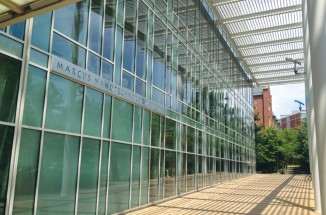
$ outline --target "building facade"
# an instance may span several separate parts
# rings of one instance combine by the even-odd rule
[[[279,128],[278,120],[273,112],[272,105],[272,97],[271,92],[269,86],[267,87],[257,87],[253,89],[254,108],[255,120],[256,124],[265,128],[272,126]]]
[[[206,187],[255,172],[255,151],[253,131],[253,104],[251,83],[217,27],[213,14],[205,1],[139,0],[86,0],[0,30],[0,180],[0,214],[112,214]]]
[[[291,129],[295,128],[300,127],[303,125],[303,121],[306,117],[306,113],[305,111],[301,111],[296,113],[295,112],[290,115],[289,115],[285,117],[281,118],[281,125],[282,129]]]

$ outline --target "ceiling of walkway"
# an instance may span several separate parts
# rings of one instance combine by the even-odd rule
[[[67,5],[81,0],[0,0],[0,28],[19,22],[27,19],[31,17],[36,16]]]
[[[304,65],[302,15],[302,0],[207,0],[216,16],[216,21],[219,28],[223,31],[233,47],[243,67],[251,73],[254,82],[261,86],[270,85],[276,85],[294,83],[302,83],[304,80]],[[297,60],[302,65],[297,64],[297,75],[294,71],[294,63],[286,60],[286,58]]]

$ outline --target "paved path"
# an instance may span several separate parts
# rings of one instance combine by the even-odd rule
[[[211,215],[221,214],[230,215],[230,214],[239,215],[247,214],[252,215],[315,215],[314,210],[314,196],[311,187],[311,183],[305,183],[303,175],[257,174],[229,182],[183,196],[164,202],[138,210],[126,214],[141,215],[160,215],[164,214],[177,215],[185,214],[184,215],[194,214]]]

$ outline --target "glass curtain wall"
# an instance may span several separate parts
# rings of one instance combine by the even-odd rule
[[[239,177],[255,172],[255,148],[253,138],[253,117],[251,85],[245,73],[215,25],[213,19],[200,0],[85,0],[0,30],[0,214],[113,214]],[[72,64],[111,84],[133,96],[163,107],[163,112],[94,86],[51,70],[51,61],[54,56]]]

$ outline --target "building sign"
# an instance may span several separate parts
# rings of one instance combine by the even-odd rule
[[[160,104],[154,102],[147,98],[133,92],[123,87],[101,77],[69,62],[55,56],[52,56],[51,69],[54,73],[64,76],[81,83],[109,94],[113,96],[132,103],[163,115],[166,115],[166,108]]]

